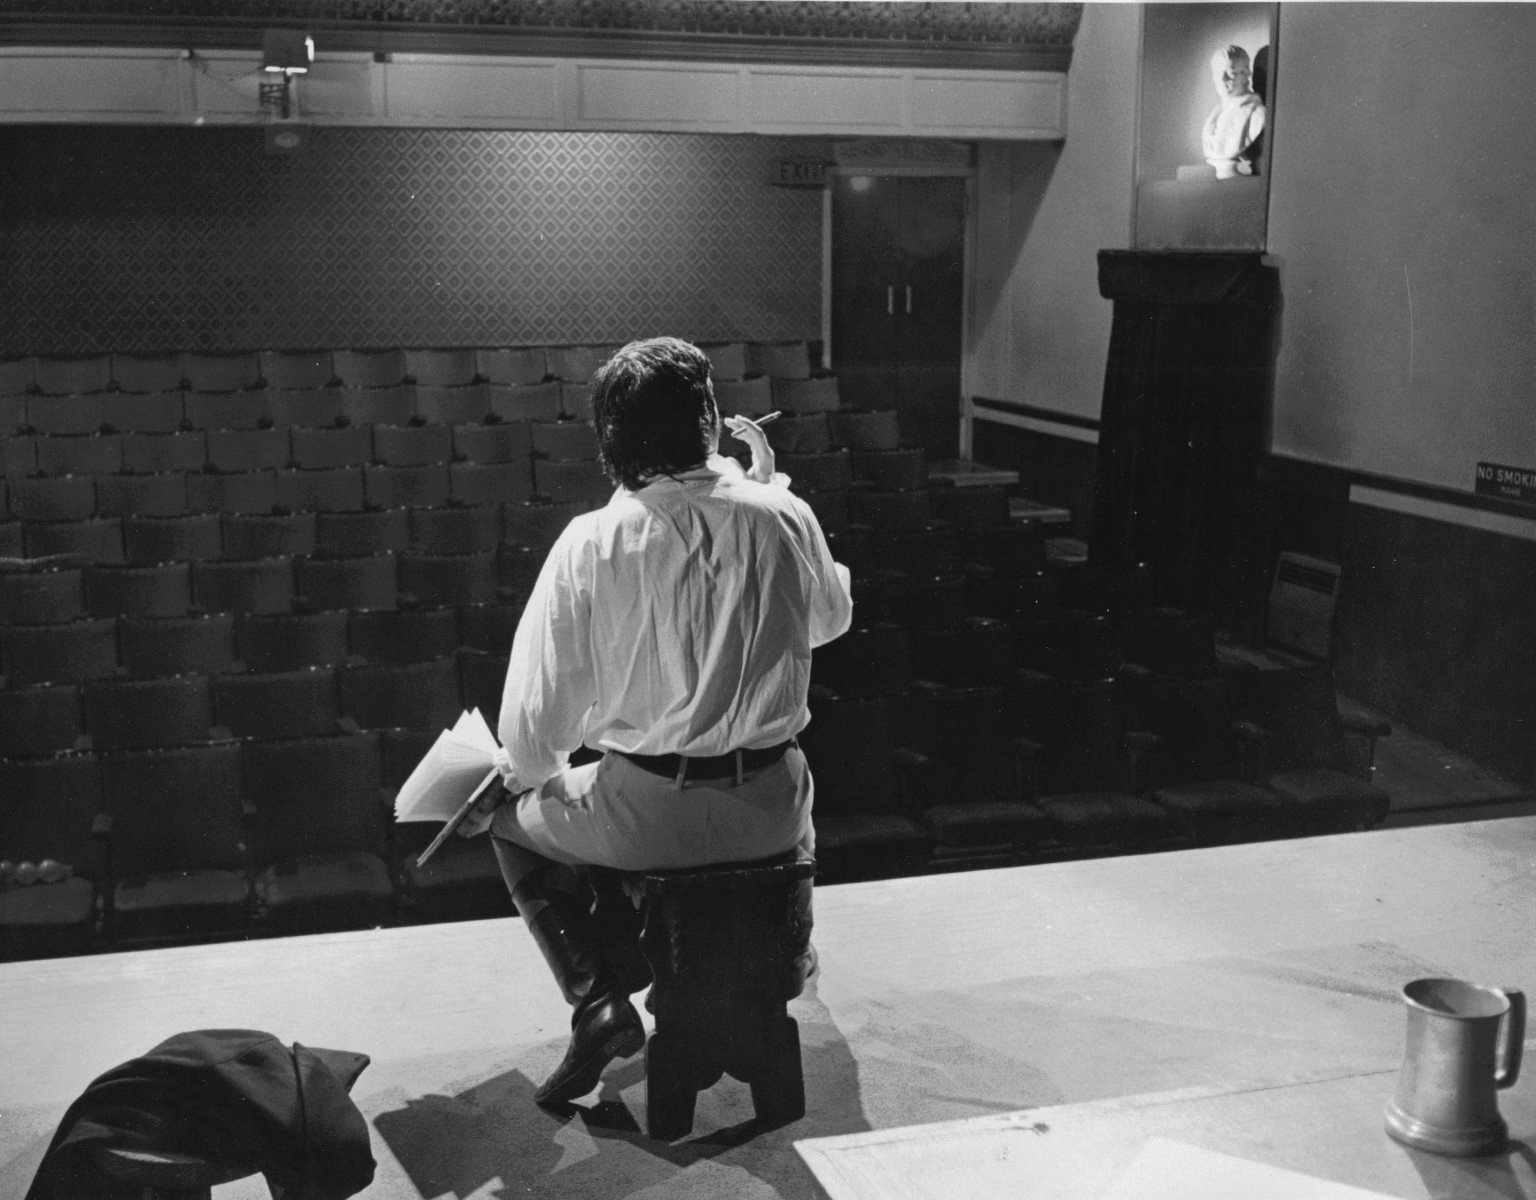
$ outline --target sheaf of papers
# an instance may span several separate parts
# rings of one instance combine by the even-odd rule
[[[1112,1187],[1103,1195],[1102,1200],[1314,1200],[1394,1200],[1384,1194],[1161,1138],[1152,1138]]]
[[[395,818],[397,822],[446,821],[453,817],[465,800],[483,781],[494,765],[493,758],[500,746],[477,708],[462,714],[453,727],[441,734],[401,788],[395,799]]]

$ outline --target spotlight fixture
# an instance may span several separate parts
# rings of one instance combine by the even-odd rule
[[[286,120],[291,114],[291,81],[293,76],[307,73],[314,56],[313,38],[301,30],[283,29],[264,30],[263,55],[263,79],[258,88],[260,104]]]

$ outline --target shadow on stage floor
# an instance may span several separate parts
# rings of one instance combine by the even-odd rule
[[[646,1137],[644,1054],[610,1067],[597,1093],[558,1112],[541,1110],[532,1099],[539,1081],[564,1047],[551,1044],[528,1054],[527,1070],[520,1064],[453,1095],[423,1095],[373,1117],[373,1126],[421,1196],[461,1200],[534,1194],[544,1197],[623,1197],[651,1191],[669,1196],[813,1197],[818,1194],[791,1144],[799,1138],[864,1131],[871,1127],[863,1112],[857,1067],[849,1045],[819,1001],[808,995],[797,1002],[807,1094],[807,1118],[775,1127],[754,1118],[748,1087],[728,1077],[700,1094],[691,1137],[669,1144]]]

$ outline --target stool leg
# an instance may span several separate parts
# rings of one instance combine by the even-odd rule
[[[803,1118],[806,1109],[802,1065],[797,1021],[785,1014],[776,1029],[771,1033],[759,1076],[750,1086],[756,1118],[768,1124],[782,1124]]]
[[[692,1131],[697,1090],[693,1085],[687,1059],[664,1032],[656,1032],[649,1039],[646,1058],[647,1124],[648,1136],[653,1139],[671,1141],[687,1136]]]

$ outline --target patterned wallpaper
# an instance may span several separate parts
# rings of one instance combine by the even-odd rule
[[[701,340],[816,338],[820,331],[821,192],[768,187],[769,165],[780,156],[827,155],[828,147],[801,139],[687,135],[315,128],[305,154],[268,157],[260,128],[0,127],[0,279],[0,355],[268,347],[600,343],[665,332]]]
[[[375,29],[470,26],[484,29],[581,30],[872,40],[932,40],[975,44],[998,43],[1069,47],[1081,18],[1082,4],[899,2],[868,0],[2,0],[0,21],[139,20],[157,23],[210,19],[225,23],[306,22],[317,26],[359,24]]]

